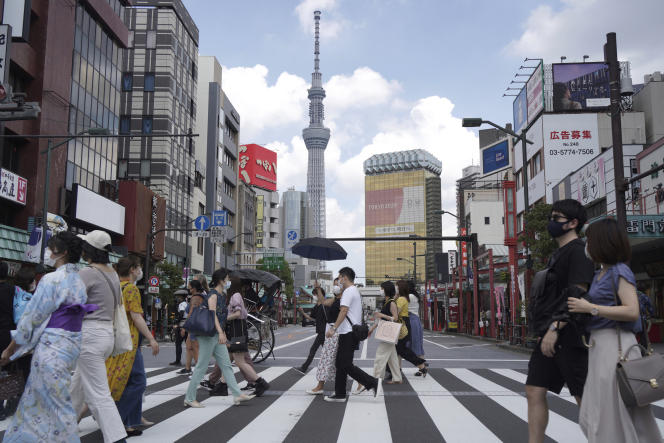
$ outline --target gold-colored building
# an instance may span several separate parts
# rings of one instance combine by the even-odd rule
[[[413,150],[374,155],[364,162],[365,180],[365,237],[378,237],[441,236],[441,217],[434,212],[441,209],[441,162],[425,150]],[[367,241],[365,248],[365,263],[367,284],[378,284],[385,280],[412,279],[416,267],[417,281],[432,280],[435,275],[434,254],[442,251],[442,241]]]

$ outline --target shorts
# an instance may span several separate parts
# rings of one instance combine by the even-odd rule
[[[192,333],[189,333],[189,340],[192,341],[197,341],[197,337]]]
[[[554,357],[550,358],[543,355],[541,349],[541,343],[538,343],[531,356],[528,366],[528,373],[526,385],[546,388],[550,391],[559,394],[566,383],[571,395],[581,398],[588,370],[588,352],[586,348],[563,343],[567,341],[561,336],[556,346]]]

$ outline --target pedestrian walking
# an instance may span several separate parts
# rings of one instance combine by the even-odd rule
[[[228,315],[226,321],[227,337],[232,338],[239,335],[233,335],[242,333],[245,339],[245,343],[248,343],[247,329],[246,325],[248,313],[244,304],[242,283],[240,279],[233,276],[230,280],[231,284],[227,294],[231,294],[227,299],[227,303]],[[252,364],[247,363],[248,355],[248,347],[241,350],[235,351],[231,348],[231,354],[235,363],[245,376],[247,382],[251,382],[255,384],[254,394],[259,397],[269,388],[269,384],[262,378],[258,376],[254,369]]]
[[[142,353],[140,347],[140,333],[149,342],[153,355],[157,355],[159,351],[159,345],[150,332],[143,317],[140,292],[135,283],[143,278],[143,272],[139,260],[134,257],[123,257],[117,264],[116,269],[120,279],[124,306],[128,320],[133,349],[125,353],[109,357],[106,361],[109,389],[114,400],[128,436],[142,435],[141,426],[154,424],[142,418],[142,401],[146,386],[146,376]]]
[[[378,346],[374,361],[374,376],[383,379],[385,375],[385,370],[388,365],[393,378],[386,384],[399,384],[403,383],[401,375],[400,363],[395,344],[381,341]],[[383,308],[375,313],[374,318],[376,321],[370,330],[370,335],[377,328],[379,319],[392,322],[398,322],[399,318],[397,305],[395,301],[396,290],[394,284],[390,281],[386,281],[381,284],[381,294],[384,298]],[[401,328],[400,336],[404,337],[407,336],[407,331],[406,326],[402,323]]]
[[[72,404],[70,390],[71,376],[81,349],[81,327],[83,316],[96,307],[85,304],[88,298],[84,282],[80,278],[77,264],[81,255],[81,240],[70,232],[61,232],[49,239],[44,256],[45,265],[55,267],[55,271],[43,276],[12,336],[11,340],[2,352],[0,364],[6,365],[33,350],[33,366],[16,412],[8,425],[3,442],[63,442],[78,441],[77,414]]]
[[[179,371],[176,374],[192,376],[192,365],[198,364],[199,356],[199,343],[197,339],[197,336],[189,331],[186,331],[186,337],[185,342],[186,346],[185,361],[185,367]],[[187,317],[190,315],[194,308],[198,307],[203,301],[205,293],[199,280],[192,280],[189,282],[197,282],[193,285],[200,285],[200,291],[195,295],[190,292],[188,298],[188,302],[186,307]]]
[[[420,296],[416,289],[415,284],[412,280],[408,281],[409,302],[408,306],[409,316],[409,323],[410,327],[409,331],[410,337],[410,347],[417,356],[423,359],[425,355],[423,347],[423,330],[422,323],[419,316]],[[417,371],[416,376],[422,376],[421,372]]]
[[[558,201],[553,204],[547,227],[549,233],[559,246],[550,259],[546,275],[542,300],[530,300],[531,307],[532,329],[538,338],[538,342],[530,358],[526,383],[526,395],[528,403],[528,419],[529,439],[531,443],[543,442],[548,421],[547,390],[559,394],[564,384],[580,405],[588,366],[588,352],[582,341],[583,331],[569,320],[566,303],[568,295],[586,292],[593,279],[594,266],[584,253],[585,243],[577,237],[587,219],[585,208],[576,200],[566,199]]]
[[[407,335],[399,338],[396,346],[397,354],[418,368],[421,376],[426,377],[428,370],[427,364],[425,359],[418,357],[412,349],[408,345],[412,340],[410,331],[411,327],[409,320],[409,313],[408,309],[409,303],[409,296],[408,283],[404,280],[398,280],[396,285],[398,290],[398,295],[396,302],[400,322],[406,327]]]
[[[99,309],[87,315],[83,318],[81,353],[78,360],[72,381],[72,401],[80,419],[88,408],[97,422],[106,442],[113,442],[124,439],[127,434],[110,391],[106,369],[106,361],[113,351],[115,340],[113,325],[115,310],[122,300],[122,293],[118,275],[110,264],[108,254],[111,249],[111,236],[106,232],[97,230],[80,236],[83,240],[82,247],[82,258],[90,265],[79,272],[88,294],[88,302],[98,305]]]
[[[580,408],[579,423],[589,443],[614,441],[627,442],[662,442],[662,437],[650,406],[628,408],[621,398],[616,379],[616,365],[622,357],[628,360],[642,358],[638,347],[631,348],[638,343],[635,334],[642,332],[635,278],[627,263],[631,258],[631,250],[627,236],[615,220],[607,218],[591,224],[587,229],[586,255],[601,267],[595,274],[586,298],[568,297],[569,310],[574,313],[591,314],[587,327],[590,333],[590,347],[588,361],[588,374],[583,391],[583,400]]]
[[[307,314],[300,307],[300,311],[304,317],[311,321],[315,321],[316,332],[317,334],[311,347],[307,358],[301,366],[292,368],[303,375],[305,375],[314,358],[317,351],[325,343],[326,323],[325,314],[323,304],[325,297],[325,291],[320,287],[318,286],[314,288],[313,292],[316,297],[316,304],[312,309],[311,315]]]
[[[336,360],[335,395],[325,397],[325,401],[336,402],[345,402],[347,398],[346,387],[347,377],[349,376],[368,389],[373,391],[375,397],[380,389],[380,379],[371,376],[353,364],[354,351],[359,348],[359,342],[355,339],[352,329],[352,325],[360,325],[362,321],[362,307],[361,296],[357,288],[354,284],[355,273],[350,267],[344,267],[339,272],[338,281],[343,292],[340,303],[340,311],[335,323],[328,331],[325,336],[329,338],[338,332],[339,338]]]
[[[22,316],[36,289],[36,279],[35,269],[31,266],[24,265],[18,271],[15,276],[15,291],[13,303],[13,311],[14,323],[18,324]],[[23,376],[26,382],[29,375],[31,364],[32,353],[28,353],[15,361],[16,368]],[[16,407],[11,405],[6,412],[10,415]],[[18,399],[12,403],[18,404]]]
[[[306,391],[308,394],[315,395],[322,394],[325,382],[335,379],[336,373],[336,358],[338,346],[338,339],[339,335],[336,331],[331,337],[326,337],[324,342],[321,356],[316,371],[317,386]],[[334,298],[326,300],[322,303],[323,314],[326,322],[325,329],[325,334],[332,328],[340,312],[340,300],[342,292],[337,279],[335,279],[333,289]]]
[[[187,303],[184,296],[176,295],[176,300],[177,306],[175,322],[173,328],[173,332],[175,344],[175,360],[168,364],[172,366],[182,366],[181,360],[182,354],[182,345],[184,342],[186,347],[187,333],[183,326],[187,316]],[[185,290],[180,290],[176,292],[184,291]]]
[[[197,389],[207,369],[211,357],[213,356],[224,374],[226,382],[234,397],[234,404],[238,405],[242,402],[252,399],[254,395],[242,394],[235,379],[230,360],[227,346],[228,340],[219,320],[218,307],[219,298],[218,292],[214,291],[201,301],[209,310],[215,313],[214,318],[216,333],[212,336],[199,336],[200,344],[200,355],[188,386],[184,402],[185,407],[201,408],[205,406],[196,400]],[[193,279],[189,284],[190,291],[197,296],[202,293],[202,284]],[[213,274],[212,286],[217,288],[224,272]]]

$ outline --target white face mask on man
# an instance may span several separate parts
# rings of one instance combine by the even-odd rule
[[[341,292],[341,287],[337,284],[336,283],[333,287],[333,291],[334,295],[339,295]]]
[[[51,248],[47,246],[44,252],[44,264],[51,267],[55,267],[56,262],[59,257],[54,257]]]

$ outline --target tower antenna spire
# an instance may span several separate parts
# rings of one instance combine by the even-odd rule
[[[319,53],[320,55],[319,46],[319,33],[320,19],[321,11],[314,11],[315,29],[315,34],[314,57],[314,72],[317,73],[319,72]]]

